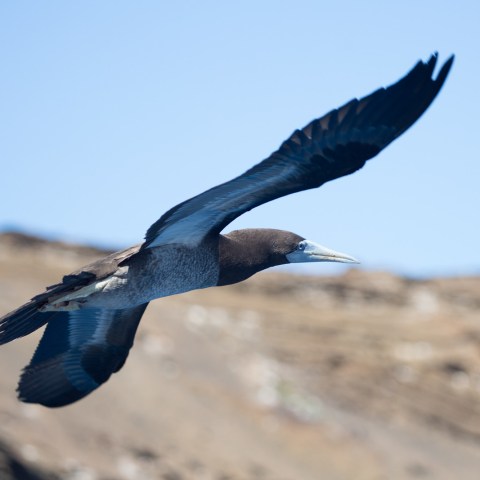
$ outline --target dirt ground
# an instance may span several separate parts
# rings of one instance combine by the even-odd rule
[[[29,361],[41,332],[0,347],[0,479],[43,480],[288,480],[479,479],[480,466],[480,277],[435,279],[416,281],[381,272],[367,272],[355,269],[340,277],[309,277],[267,272],[236,286],[203,290],[151,302],[141,324],[134,347],[124,368],[91,396],[71,406],[55,410],[20,403],[14,394],[21,368]],[[0,316],[10,311],[69,272],[103,254],[93,249],[46,242],[21,235],[0,234]]]

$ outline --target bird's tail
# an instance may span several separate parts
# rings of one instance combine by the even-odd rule
[[[42,305],[42,302],[32,300],[15,310],[0,318],[0,345],[7,343],[15,339],[29,334],[46,324],[49,320],[54,312],[40,312],[39,309]]]

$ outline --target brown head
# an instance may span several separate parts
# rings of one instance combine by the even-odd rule
[[[332,250],[310,241],[294,233],[282,230],[270,229],[244,229],[231,232],[226,235],[220,235],[219,244],[219,275],[218,286],[237,283],[246,279],[258,272],[267,268],[288,263],[315,262],[328,262],[358,263],[353,257]]]

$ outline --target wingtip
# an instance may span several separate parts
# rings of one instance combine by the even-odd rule
[[[438,52],[436,51],[434,52],[433,52],[427,62],[427,65],[435,64],[438,59]]]
[[[429,58],[426,62],[421,62],[425,72],[427,76],[431,78],[435,69],[435,67],[437,63],[438,57],[438,53],[434,52]]]
[[[455,56],[453,53],[445,62],[442,66],[435,80],[435,83],[440,84],[438,85],[442,86],[449,73],[452,66],[454,62]]]
[[[447,64],[449,69],[453,64],[455,59],[455,54],[451,54],[448,58],[445,63],[446,66]]]
[[[420,64],[424,69],[425,72],[428,72],[428,76],[432,80],[437,84],[441,86],[444,82],[453,64],[455,58],[454,54],[450,55],[443,65],[442,65],[438,74],[434,79],[433,75],[438,59],[439,55],[437,51],[434,51],[426,62],[421,60],[415,65],[414,71]]]
[[[427,66],[433,66],[433,68],[438,60],[439,56],[438,51],[434,51],[436,52],[433,52],[429,59],[423,64]],[[451,65],[452,65],[455,58],[455,54],[451,54],[442,66],[442,70],[445,69],[450,69]]]

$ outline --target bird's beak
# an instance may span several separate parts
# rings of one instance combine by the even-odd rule
[[[347,254],[338,252],[313,242],[306,240],[302,242],[303,249],[299,249],[286,255],[287,258],[290,263],[317,262],[328,262],[351,263],[359,264],[360,263],[357,259]]]

